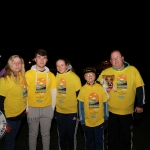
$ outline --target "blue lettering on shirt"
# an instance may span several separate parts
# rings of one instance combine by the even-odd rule
[[[96,116],[91,116],[91,118],[96,118]]]
[[[124,99],[126,97],[122,95],[121,95],[117,97],[121,98],[119,99]]]
[[[38,103],[44,102],[41,100],[37,100]]]
[[[64,103],[64,100],[59,100],[59,103]]]

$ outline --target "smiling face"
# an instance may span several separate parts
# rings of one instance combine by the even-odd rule
[[[90,72],[88,74],[87,72],[84,76],[85,79],[89,84],[94,82],[96,77],[95,74],[96,73]]]
[[[119,51],[115,50],[117,51],[112,52],[111,55],[110,61],[113,67],[117,69],[121,69],[123,67],[124,63],[124,58]]]
[[[65,63],[65,61],[60,59],[60,60],[57,61],[56,64],[57,71],[61,73],[64,73],[68,67],[68,64]]]

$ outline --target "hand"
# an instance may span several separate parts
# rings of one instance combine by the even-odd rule
[[[143,113],[140,113],[134,112],[133,115],[134,126],[139,126],[143,118]]]
[[[77,119],[78,123],[80,120],[78,117]]]
[[[142,113],[143,112],[143,108],[137,107],[135,109],[136,114],[137,113]]]
[[[6,133],[10,133],[12,129],[7,123],[6,128]]]
[[[143,115],[143,113],[140,113],[134,112],[134,120],[141,120]]]
[[[87,132],[89,128],[84,124],[82,124],[82,131],[86,133]]]

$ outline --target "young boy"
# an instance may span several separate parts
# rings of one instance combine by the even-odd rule
[[[107,107],[107,97],[102,86],[95,81],[96,77],[96,69],[92,67],[89,67],[84,70],[84,77],[86,81],[86,84],[81,88],[77,99],[79,100],[79,116],[80,122],[82,126],[82,129],[85,134],[85,138],[86,150],[91,150],[95,147],[100,150],[104,150],[104,130],[103,126],[104,120],[104,107],[105,109],[108,108],[103,106],[106,105]]]

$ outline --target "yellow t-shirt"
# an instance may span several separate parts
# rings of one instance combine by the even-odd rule
[[[50,71],[46,72],[40,72],[30,69],[32,70],[28,70],[25,74],[26,79],[27,83],[28,95],[28,106],[34,107],[36,108],[40,108],[44,107],[49,106],[52,104],[52,100],[51,89],[52,89],[56,88],[56,80],[55,75],[51,72]]]
[[[0,95],[4,96],[5,97],[6,97],[4,101],[4,109],[6,117],[7,118],[11,117],[15,117],[22,113],[25,109],[26,107],[26,103],[27,91],[25,83],[22,78],[23,77],[20,77],[21,81],[20,79],[20,84],[18,84],[14,83],[14,82],[10,77],[6,77],[6,79],[2,78],[0,78]]]
[[[99,76],[97,80],[101,82],[102,80],[102,75],[115,75],[115,79],[113,83],[113,84],[117,90],[116,93],[113,89],[109,92],[110,98],[109,102],[108,100],[109,111],[115,114],[126,115],[126,114],[130,114],[134,112],[134,105],[136,92],[136,88],[142,86],[144,86],[144,83],[142,78],[138,70],[133,66],[129,66],[121,70],[115,70],[111,67],[104,70],[102,72]]]
[[[99,84],[95,83],[95,84],[91,86],[91,85],[86,84],[81,88],[77,99],[80,101],[84,102],[84,110],[85,124],[90,127],[94,127],[99,125],[103,123],[104,121],[104,105],[103,103],[107,101],[107,97],[102,86]]]
[[[76,91],[77,91],[81,88],[81,84],[80,79],[74,72],[70,71],[67,72],[62,74],[58,73],[57,72],[56,78],[57,92],[56,107],[56,111],[62,113],[66,114],[71,113],[76,113],[77,111],[77,102]]]

